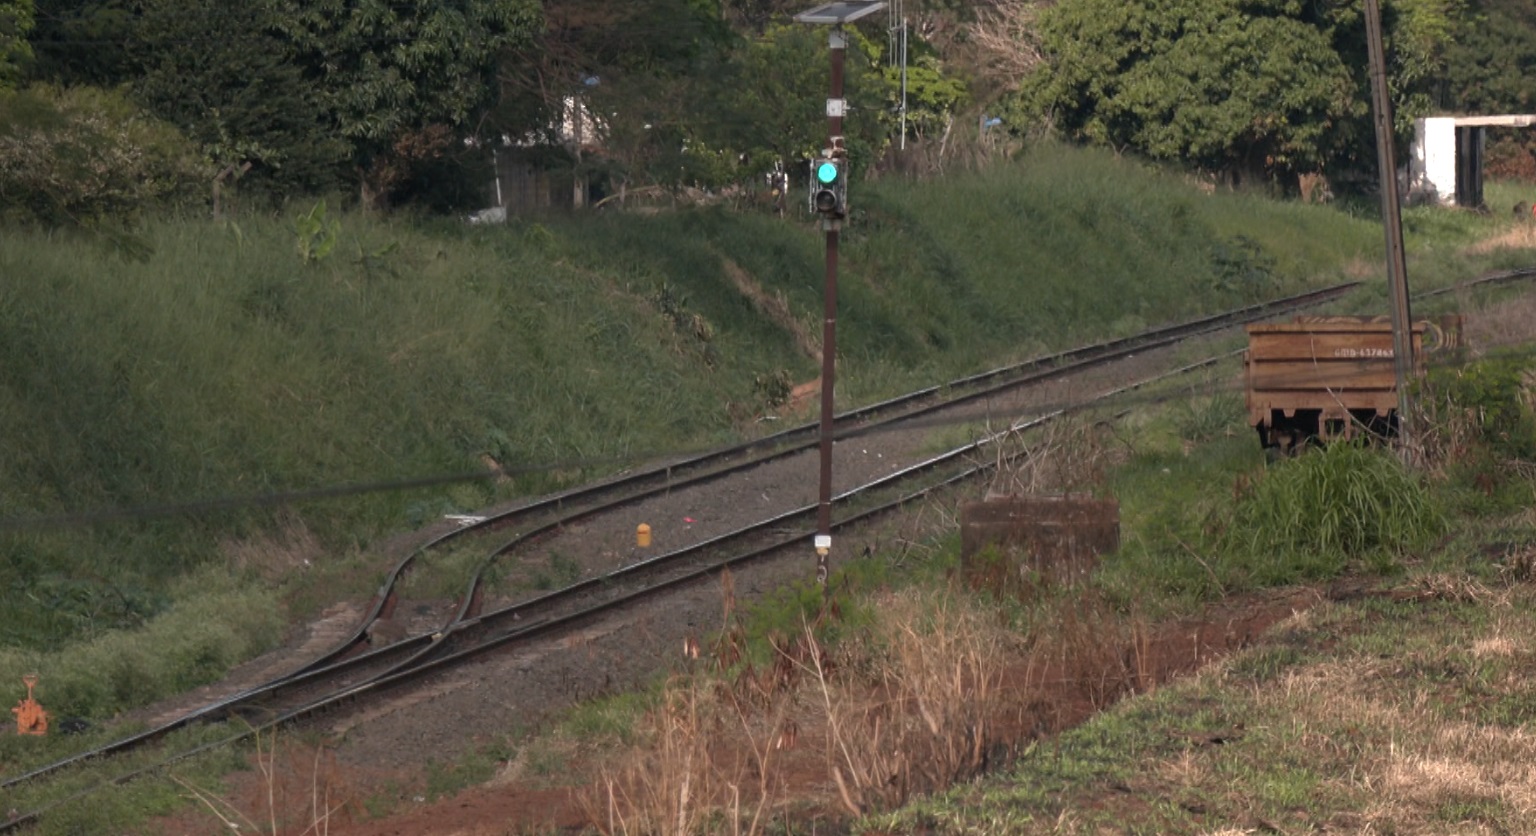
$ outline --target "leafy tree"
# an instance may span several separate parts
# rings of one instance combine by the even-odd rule
[[[1536,89],[1529,80],[1536,75],[1536,8],[1523,0],[1480,0],[1458,27],[1445,52],[1446,67],[1436,92],[1436,103],[1441,112],[1475,114],[1536,112]],[[1488,151],[1489,175],[1536,181],[1536,134],[1526,128],[1493,133]]]
[[[320,191],[337,184],[342,162],[348,162],[350,147],[333,127],[321,90],[294,62],[294,48],[278,32],[279,24],[290,11],[281,0],[254,0],[233,4],[219,0],[137,0],[129,61],[133,68],[132,88],[137,99],[198,142],[221,170],[238,171],[249,162],[252,177],[279,193]]]
[[[120,92],[85,87],[65,89],[38,84],[24,91],[0,91],[0,208],[0,219],[87,226],[107,217],[129,215],[148,207],[171,208],[202,199],[209,172],[197,150],[171,126],[147,116]]]
[[[22,66],[31,59],[32,53],[27,37],[34,23],[35,11],[32,0],[0,0],[0,89],[12,86],[20,76]]]
[[[526,48],[504,54],[500,71],[501,99],[493,122],[498,134],[531,138],[543,145],[537,162],[551,168],[571,168],[623,183],[700,180],[696,143],[691,150],[683,149],[693,123],[711,118],[698,104],[704,66],[715,65],[733,42],[717,0],[633,0],[624,4],[597,0],[546,0],[544,35]],[[560,128],[572,126],[579,112],[584,130],[599,133],[601,155],[590,154]]]
[[[1373,168],[1366,46],[1361,8],[1349,0],[1064,0],[1040,14],[1039,40],[1049,64],[1026,79],[1012,118],[1017,129],[1042,115],[1070,136],[1229,173],[1281,179],[1326,168]],[[1467,0],[1386,0],[1383,9],[1389,60],[1389,78],[1398,130],[1405,132],[1415,116],[1426,114],[1467,10]]]
[[[361,180],[366,202],[381,202],[421,165],[445,154],[455,133],[474,120],[495,95],[490,77],[498,51],[532,38],[539,23],[539,0],[249,0],[237,4],[215,0],[43,0],[45,22],[33,38],[40,56],[36,76],[69,85],[130,86],[136,98],[195,138],[221,166],[253,164],[253,173],[283,191],[324,189],[348,173]]]
[[[709,108],[716,118],[699,123],[701,138],[713,147],[731,148],[759,166],[770,160],[799,161],[818,155],[827,142],[825,103],[829,87],[830,62],[827,27],[782,25],[770,27],[762,37],[750,40],[731,55],[729,64],[711,73]],[[871,164],[886,145],[886,103],[891,97],[890,81],[880,66],[880,46],[856,31],[850,29],[845,59],[844,95],[850,108],[843,122],[846,147],[856,169]]]
[[[132,79],[133,70],[127,51],[133,42],[134,15],[131,0],[35,0],[38,18],[30,39],[36,59],[30,73],[32,78],[64,86],[87,85],[109,87],[125,83]]]
[[[365,205],[378,205],[411,167],[445,152],[444,133],[471,123],[491,103],[495,88],[492,82],[496,54],[529,41],[539,30],[541,15],[539,0],[315,0],[292,5],[281,26],[294,46],[306,79],[315,84],[340,136],[350,143]]]
[[[1446,49],[1446,66],[1436,103],[1444,111],[1471,113],[1527,113],[1536,108],[1536,89],[1530,82],[1536,75],[1536,8],[1523,0],[1484,0],[1476,3],[1456,30]]]
[[[946,73],[938,55],[929,49],[913,50],[915,60],[910,60],[906,72],[907,133],[911,136],[921,138],[941,133],[949,126],[957,111],[969,100],[967,86],[958,78]],[[884,86],[887,92],[887,111],[893,132],[900,134],[899,115],[901,100],[901,66],[888,66],[884,72]]]
[[[1389,47],[1390,61],[1389,78],[1394,100],[1394,112],[1401,130],[1406,131],[1415,118],[1426,115],[1434,109],[1434,93],[1447,68],[1447,50],[1452,48],[1458,30],[1468,15],[1467,0],[1397,0],[1384,10],[1384,26],[1390,26]]]
[[[815,4],[797,0],[722,0],[722,13],[732,26],[751,35],[762,34],[772,23],[784,23],[794,14],[809,8]]]
[[[620,5],[600,0],[552,0],[546,4],[547,33],[536,45],[509,57],[502,68],[503,100],[498,112],[504,134],[527,135],[527,126],[550,147],[559,141],[555,128],[570,120],[575,106],[599,125],[600,148],[565,147],[565,164],[623,183],[713,187],[754,177],[778,161],[795,161],[816,152],[826,143],[825,115],[829,62],[825,28],[780,22],[760,34],[734,35],[726,23],[759,14],[783,21],[789,9],[778,3],[739,4],[728,0],[638,0]],[[847,125],[858,154],[876,138],[886,84],[874,67],[878,48],[858,37],[849,54],[848,94],[856,108]]]
[[[1135,148],[1157,158],[1182,160],[1235,175],[1317,170],[1329,153],[1331,126],[1364,113],[1351,72],[1332,45],[1331,32],[1301,15],[1301,4],[1288,0],[1131,0],[1068,0],[1042,14],[1040,38],[1051,65],[1027,79],[1019,100],[1026,113],[1045,113],[1069,135],[1096,143]]]

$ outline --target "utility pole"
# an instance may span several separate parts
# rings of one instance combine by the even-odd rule
[[[797,22],[832,26],[829,42],[831,56],[830,90],[826,105],[829,139],[822,160],[813,162],[813,207],[822,214],[822,225],[825,235],[824,323],[823,332],[819,436],[819,493],[817,531],[813,542],[817,556],[816,582],[825,588],[829,573],[829,556],[832,544],[831,527],[832,472],[838,261],[840,230],[846,214],[847,155],[843,133],[843,119],[847,109],[844,88],[847,36],[844,25],[883,9],[887,3],[879,0],[875,2],[836,2],[822,5],[795,16]]]
[[[1394,125],[1387,81],[1379,0],[1363,0],[1367,34],[1375,129],[1378,153],[1382,210],[1385,232],[1393,340],[1395,379],[1398,396],[1398,433],[1401,449],[1412,450],[1412,406],[1409,383],[1414,361],[1412,354],[1412,326],[1395,157]]]

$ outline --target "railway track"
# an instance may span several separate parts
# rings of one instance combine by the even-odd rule
[[[200,709],[170,723],[12,778],[0,785],[6,792],[84,762],[140,748],[194,722],[240,717],[254,730],[356,703],[503,646],[573,627],[604,612],[720,571],[723,567],[782,551],[808,540],[815,506],[807,506],[603,576],[584,580],[542,597],[482,613],[484,577],[497,557],[562,526],[684,485],[716,480],[815,446],[817,425],[806,424],[757,440],[645,470],[520,506],[433,538],[396,564],[357,631],[332,651],[285,676]],[[1069,375],[1156,347],[1339,298],[1357,285],[1351,283],[1011,365],[838,415],[838,434],[909,420],[1015,388]],[[526,526],[481,561],[454,614],[440,629],[407,637],[383,648],[367,648],[370,625],[398,605],[398,586],[424,554],[474,534],[486,534],[517,525]],[[972,478],[984,467],[964,462],[985,444],[1058,416],[1060,411],[935,457],[835,497],[839,529],[886,512],[952,483]],[[27,825],[70,797],[0,823],[0,833]],[[176,756],[178,760],[250,735],[250,730]],[[115,784],[162,767],[164,763],[114,779]],[[1483,279],[1489,283],[1512,280],[1502,274]],[[1182,374],[1215,358],[1173,371]]]
[[[456,623],[436,635],[419,637],[429,643],[401,660],[394,646],[366,653],[350,661],[296,675],[263,687],[259,693],[223,706],[218,716],[242,718],[247,727],[222,739],[202,745],[0,822],[0,832],[9,832],[39,821],[52,809],[75,803],[108,785],[125,783],[160,771],[176,762],[226,746],[278,726],[317,717],[338,709],[366,711],[370,700],[510,645],[575,629],[626,605],[644,602],[679,586],[715,576],[720,570],[801,548],[812,533],[818,506],[812,504],[737,530],[729,535],[694,544],[599,578],[590,579],[530,601],[495,610]],[[1235,354],[1230,353],[1191,364],[1014,425],[834,497],[834,508],[842,512],[833,525],[834,532],[845,530],[990,471],[1027,451],[1004,456],[988,455],[986,449],[1012,435],[1033,429],[1071,412],[1087,409],[1132,389],[1206,366]],[[48,774],[39,771],[14,780],[16,784]],[[78,758],[48,767],[49,772],[77,763]],[[342,669],[356,684],[336,679]]]

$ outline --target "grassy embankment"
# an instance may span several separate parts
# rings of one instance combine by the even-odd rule
[[[1536,331],[1530,327],[1536,297],[1515,301],[1502,293],[1472,304],[1489,317],[1510,306],[1524,313],[1523,346],[1499,348],[1475,362],[1433,369],[1424,393],[1426,454],[1419,469],[1409,475],[1388,455],[1341,447],[1265,468],[1221,439],[1188,448],[1188,421],[1169,414],[1174,432],[1141,445],[1112,479],[1114,492],[1127,500],[1132,543],[1108,561],[1093,587],[1131,614],[1100,635],[1129,652],[1124,667],[1107,666],[1124,692],[1142,692],[1058,737],[1025,746],[1011,765],[988,777],[862,824],[863,832],[1001,833],[1100,832],[1105,828],[1137,833],[1254,832],[1528,832],[1535,787],[1529,767],[1536,672],[1536,572]],[[1296,604],[1298,611],[1236,653],[1167,688],[1136,680],[1137,665],[1146,660],[1135,624],[1162,603],[1181,602],[1167,611],[1187,616],[1199,601],[1280,584],[1328,581],[1348,574],[1355,579],[1330,596],[1325,582]],[[1039,643],[1054,648],[1073,631],[1036,623]],[[1235,420],[1225,434],[1246,435]]]
[[[1476,359],[1443,357],[1423,391],[1422,464],[1410,472],[1390,452],[1343,444],[1271,465],[1260,456],[1236,393],[1209,384],[1168,406],[1149,401],[1113,425],[1087,423],[1043,438],[1018,481],[1059,489],[1062,480],[1121,500],[1124,543],[1084,584],[978,590],[953,585],[956,544],[860,561],[833,584],[843,592],[834,619],[795,637],[821,604],[810,588],[748,609],[698,663],[649,693],[583,705],[551,734],[512,746],[506,774],[573,786],[603,833],[654,832],[684,821],[691,832],[804,832],[831,807],[859,833],[1168,833],[1336,830],[1356,832],[1525,831],[1536,788],[1527,766],[1535,666],[1536,492],[1536,294],[1517,301],[1507,292],[1461,298],[1470,314],[1523,321],[1522,341]],[[1168,674],[1199,667],[1195,677],[1170,682]],[[936,502],[938,519],[954,513],[951,500]]]
[[[287,218],[248,218],[222,228],[202,222],[157,222],[140,232],[153,251],[140,261],[86,239],[9,230],[0,263],[8,288],[0,314],[0,428],[9,454],[0,466],[0,495],[8,510],[0,681],[40,671],[40,698],[57,713],[96,719],[206,680],[273,641],[273,628],[330,600],[371,589],[381,564],[366,548],[379,535],[516,492],[539,490],[637,458],[719,442],[749,429],[751,416],[774,408],[781,382],[816,374],[802,334],[820,316],[820,238],[807,224],[712,210],[672,214],[554,219],[487,230],[342,217],[336,250],[306,264]],[[839,329],[843,406],[999,362],[1369,270],[1381,240],[1370,221],[1336,209],[1277,204],[1254,196],[1204,195],[1187,183],[1098,155],[1046,151],[1010,167],[934,184],[879,183],[862,190],[845,250]],[[491,461],[514,477],[509,485],[484,480],[266,507],[194,508],[192,513],[62,521],[53,516],[480,471]],[[1410,215],[1409,242],[1428,285],[1515,263],[1502,250],[1464,258],[1454,248],[1503,220],[1433,215]],[[2,740],[0,761],[21,766],[54,758],[93,739]]]

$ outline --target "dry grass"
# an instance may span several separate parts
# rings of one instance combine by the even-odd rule
[[[254,759],[258,778],[247,792],[218,793],[195,785],[188,779],[172,774],[172,779],[232,832],[267,834],[271,836],[323,836],[329,833],[335,817],[355,799],[355,790],[342,782],[332,753],[322,747],[280,746],[275,730],[267,737],[257,733]]]
[[[1015,434],[995,445],[996,467],[988,495],[1029,495],[1091,492],[1105,483],[1107,470],[1113,463],[1112,449],[1106,442],[1105,429],[1070,418],[1049,422],[1029,439],[1027,446],[1024,439]]]
[[[1005,698],[1000,689],[1010,638],[993,619],[962,598],[950,594],[937,599],[912,591],[881,602],[879,623],[862,644],[849,649],[860,658],[850,671],[869,665],[865,674],[835,675],[813,654],[812,690],[821,702],[828,731],[828,762],[842,805],[855,816],[902,806],[913,794],[946,787],[980,773],[998,739],[993,727]]]
[[[1498,235],[1482,240],[1463,249],[1463,253],[1470,255],[1479,255],[1506,249],[1516,249],[1527,250],[1536,248],[1536,225],[1526,219]]]
[[[1354,280],[1362,280],[1379,277],[1382,269],[1381,264],[1377,261],[1361,258],[1357,258],[1348,262],[1343,269],[1343,273],[1346,278]]]
[[[1448,721],[1425,694],[1404,699],[1383,688],[1368,664],[1333,664],[1313,666],[1287,675],[1277,690],[1256,695],[1260,709],[1283,709],[1300,723],[1318,728],[1319,734],[1299,736],[1302,743],[1315,749],[1322,763],[1340,759],[1325,729],[1356,729],[1368,732],[1368,741],[1354,758],[1356,766],[1345,781],[1346,789],[1372,799],[1363,815],[1369,827],[1384,832],[1434,832],[1447,824],[1436,819],[1448,805],[1481,799],[1498,803],[1523,820],[1536,810],[1536,737],[1524,729]],[[1513,640],[1497,636],[1474,643],[1473,652],[1490,647],[1503,654]]]
[[[799,352],[819,363],[821,359],[821,344],[820,335],[813,335],[812,329],[796,316],[783,292],[768,293],[746,270],[729,258],[722,258],[722,268],[725,275],[742,296],[748,299],[756,310],[773,324],[787,332]]]
[[[995,619],[963,596],[916,592],[896,593],[878,603],[876,623],[833,653],[819,641],[813,624],[794,640],[776,642],[775,662],[765,670],[737,662],[739,651],[730,631],[715,647],[710,671],[675,679],[666,689],[661,706],[644,719],[640,744],[616,758],[582,797],[593,825],[604,834],[675,833],[759,833],[786,804],[805,801],[804,786],[797,799],[789,789],[809,772],[825,774],[832,789],[822,800],[855,815],[898,807],[916,793],[940,789],[981,772],[999,741],[993,727],[1010,698],[999,690],[1013,637]]]
[[[1466,319],[1464,339],[1474,354],[1481,354],[1500,348],[1529,343],[1536,339],[1536,294],[1526,294],[1516,298],[1503,300],[1497,304],[1480,309]]]
[[[253,570],[265,581],[274,582],[287,578],[293,571],[309,566],[324,555],[324,550],[316,537],[298,516],[290,513],[286,515],[280,531],[251,540],[227,541],[221,544],[220,550],[231,572],[240,573]]]
[[[762,832],[770,803],[780,796],[772,769],[784,737],[784,717],[770,713],[767,717],[748,711],[742,703],[718,692],[709,680],[698,678],[677,680],[667,688],[661,707],[647,716],[642,734],[646,743],[634,749],[614,767],[604,769],[596,787],[589,789],[582,799],[593,824],[603,834],[641,834],[718,832],[753,834]]]
[[[920,796],[949,788],[1007,762],[1020,743],[1058,727],[1062,693],[1097,708],[1155,686],[1150,634],[1143,620],[1117,612],[1105,603],[1076,596],[1040,603],[1030,628],[1004,624],[995,606],[964,592],[916,589],[882,595],[870,608],[873,621],[831,648],[820,642],[817,625],[806,625],[798,638],[774,641],[774,662],[761,668],[745,661],[739,633],[731,624],[711,649],[688,643],[683,655],[698,653],[695,673],[673,679],[659,704],[640,724],[639,743],[604,760],[610,765],[580,795],[592,826],[604,834],[760,833],[790,811],[808,806],[856,817],[900,808]]]
[[[1462,659],[1478,660],[1503,666],[1488,696],[1526,692],[1534,683],[1527,663],[1536,629],[1522,604],[1476,595],[1477,604],[1495,612],[1490,626],[1471,631],[1446,647],[1435,647],[1432,627],[1412,626],[1400,639],[1401,652],[1389,657],[1374,653],[1344,655],[1290,669],[1276,679],[1245,694],[1213,698],[1247,704],[1228,708],[1248,719],[1265,746],[1255,756],[1266,762],[1310,764],[1318,777],[1319,814],[1325,822],[1331,806],[1356,809],[1358,814],[1336,813],[1329,831],[1419,833],[1466,832],[1507,832],[1509,822],[1529,821],[1536,810],[1536,738],[1526,726],[1487,722],[1475,711],[1462,720],[1448,718],[1447,704],[1462,684],[1411,677],[1412,670],[1455,670]],[[1233,754],[1188,751],[1151,767],[1162,781],[1206,798],[1218,798],[1239,809],[1252,802],[1240,795],[1232,798]],[[1196,689],[1208,699],[1225,685],[1222,668],[1205,673]],[[1285,625],[1291,633],[1310,630],[1306,622]],[[1440,588],[1438,579],[1424,585]]]

